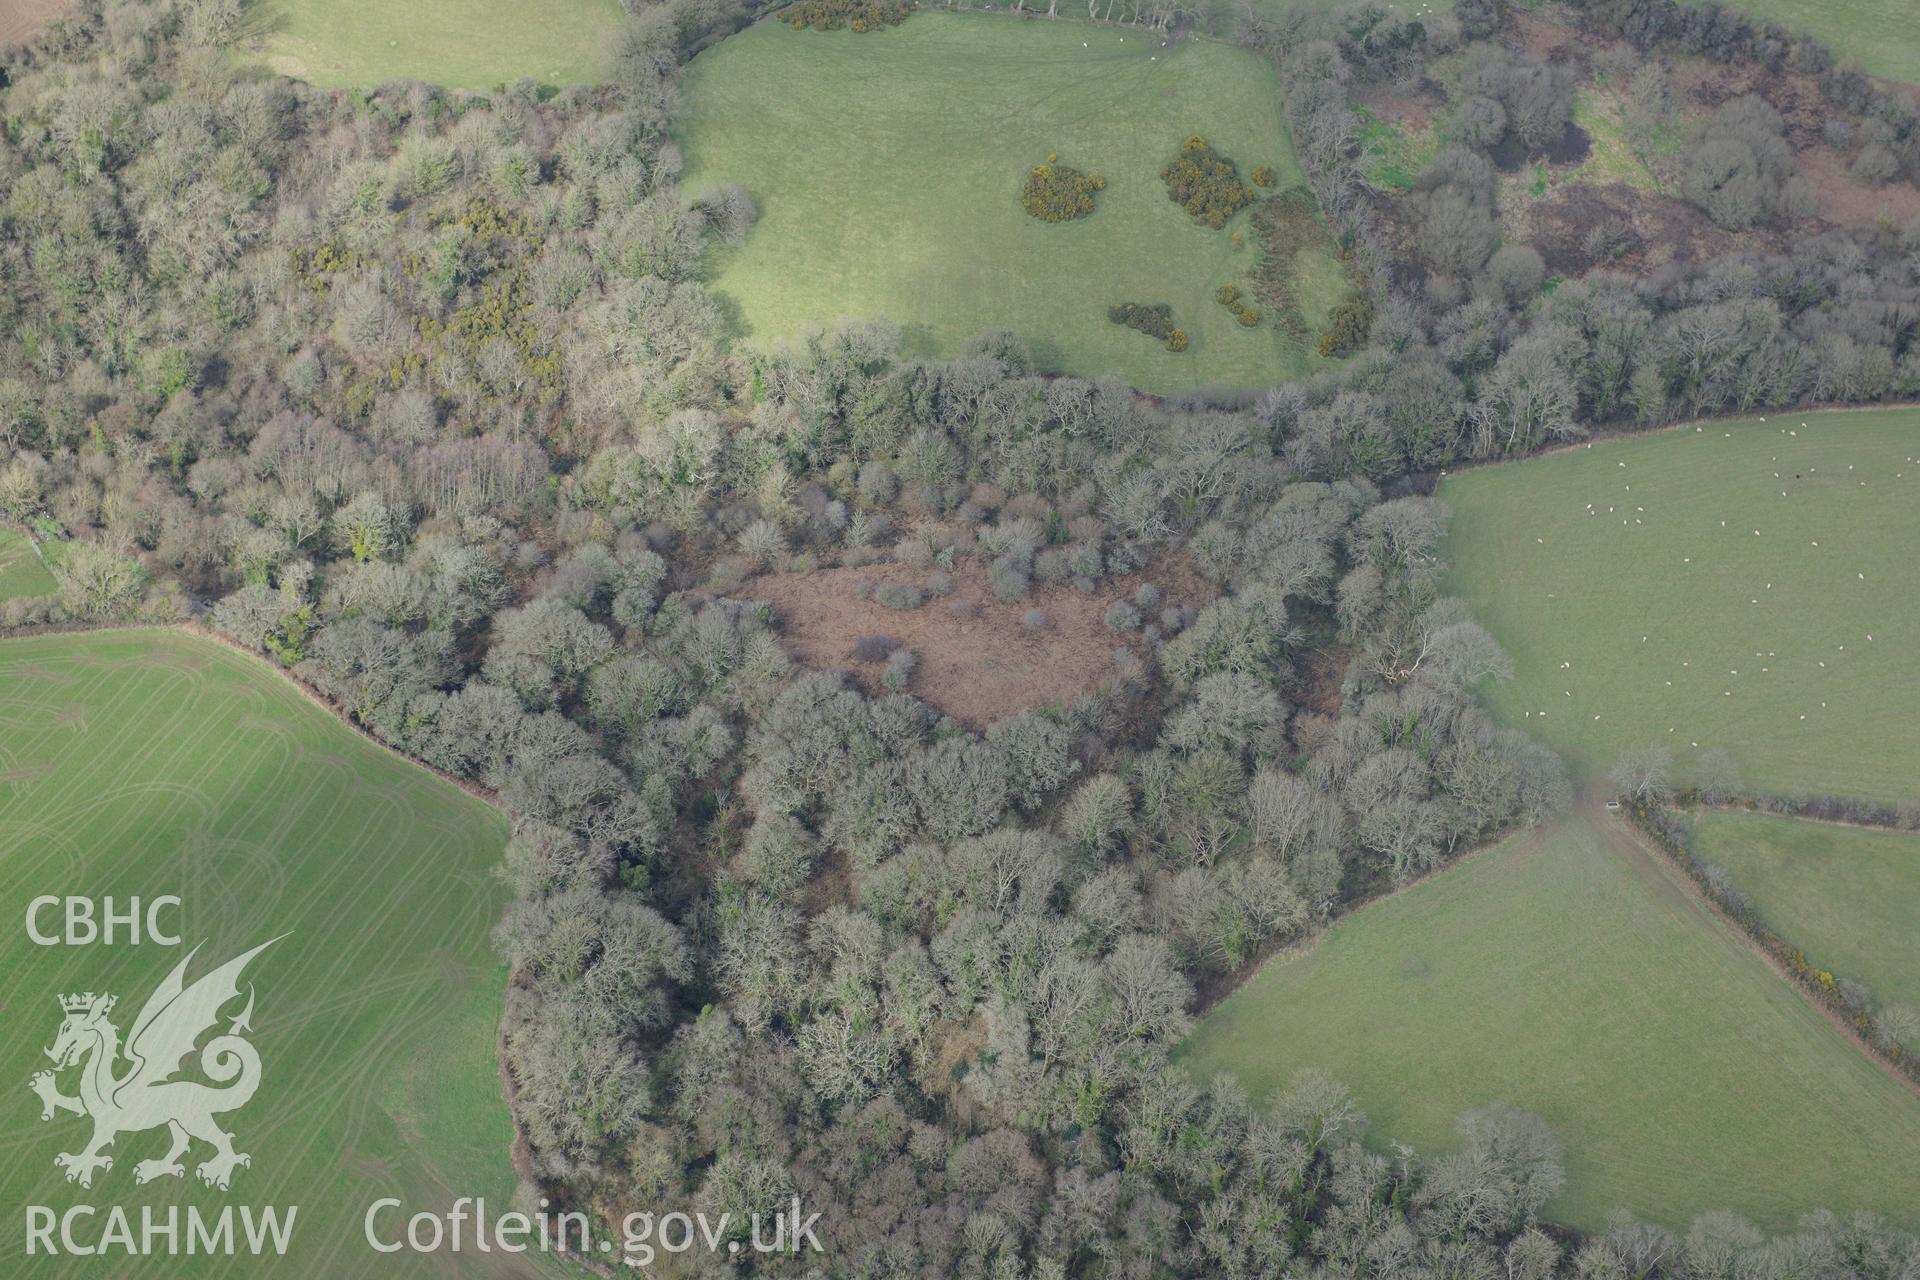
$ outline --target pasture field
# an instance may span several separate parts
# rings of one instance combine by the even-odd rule
[[[0,528],[0,600],[19,597],[36,597],[50,594],[57,590],[58,584],[25,535],[15,530]]]
[[[1920,1099],[1848,1041],[1684,887],[1677,873],[1637,846],[1623,824],[1584,813],[1512,839],[1354,914],[1300,954],[1275,958],[1202,1021],[1179,1055],[1197,1075],[1231,1068],[1258,1099],[1286,1085],[1301,1068],[1322,1068],[1350,1086],[1371,1118],[1370,1145],[1405,1140],[1430,1153],[1453,1148],[1457,1113],[1498,1099],[1540,1114],[1564,1142],[1568,1187],[1546,1210],[1550,1219],[1593,1230],[1617,1207],[1680,1229],[1701,1211],[1728,1207],[1770,1230],[1784,1230],[1812,1207],[1869,1208],[1910,1229],[1920,1224]]]
[[[1462,597],[1515,660],[1515,678],[1489,687],[1485,697],[1501,719],[1543,740],[1591,775],[1606,771],[1625,749],[1656,743],[1670,747],[1684,778],[1708,749],[1722,748],[1740,765],[1742,788],[1902,801],[1920,797],[1920,561],[1909,550],[1920,543],[1920,409],[1784,414],[1598,442],[1527,461],[1468,470],[1443,482],[1438,494],[1452,509],[1447,590]]]
[[[369,89],[389,80],[414,79],[452,88],[481,91],[526,77],[561,87],[598,82],[611,70],[614,38],[624,14],[619,0],[409,0],[401,5],[380,0],[263,0],[248,13],[240,48],[275,71],[326,89]]]
[[[138,630],[0,642],[0,882],[8,927],[0,939],[0,994],[11,1028],[0,1051],[8,1121],[0,1137],[0,1198],[13,1207],[0,1231],[10,1276],[100,1275],[101,1258],[25,1257],[23,1206],[124,1205],[137,1223],[140,1206],[299,1206],[285,1258],[144,1258],[138,1273],[152,1277],[518,1275],[502,1255],[376,1255],[363,1240],[362,1215],[383,1195],[442,1212],[457,1195],[483,1196],[503,1210],[514,1186],[495,1048],[505,970],[487,941],[507,895],[491,874],[504,847],[505,821],[480,800],[363,740],[258,661],[182,631]],[[185,1178],[134,1184],[135,1162],[164,1153],[165,1130],[122,1133],[89,1191],[65,1182],[53,1156],[85,1145],[88,1123],[64,1112],[45,1123],[27,1082],[54,1041],[66,992],[114,992],[119,1002],[111,1018],[125,1035],[147,997],[193,945],[201,944],[187,980],[276,936],[241,980],[255,994],[251,1039],[262,1061],[260,1090],[247,1106],[219,1117],[251,1159],[226,1193],[199,1184],[192,1167],[212,1149],[196,1143]],[[153,896],[178,893],[181,945],[37,946],[21,925],[38,895]]]
[[[1831,0],[1821,3],[1808,3],[1804,0],[1740,0],[1730,7],[1812,34],[1830,46],[1842,66],[1853,65],[1868,74],[1908,82],[1920,81],[1920,9],[1907,0]]]
[[[884,318],[901,326],[913,354],[949,356],[983,329],[1012,328],[1030,343],[1043,369],[1089,376],[1118,372],[1138,387],[1163,391],[1209,384],[1258,386],[1298,376],[1326,364],[1268,318],[1244,329],[1213,296],[1220,284],[1245,286],[1261,255],[1244,209],[1222,230],[1205,229],[1169,200],[1159,174],[1188,135],[1198,133],[1238,164],[1243,182],[1260,164],[1276,167],[1279,191],[1303,182],[1283,121],[1274,72],[1252,55],[1219,44],[1188,41],[1169,48],[1143,31],[972,14],[920,14],[878,33],[796,31],[766,22],[698,56],[687,70],[677,132],[688,163],[681,187],[691,194],[736,181],[749,189],[762,216],[740,247],[713,251],[709,284],[736,304],[748,338],[760,344],[846,317]],[[1045,224],[1022,211],[1018,195],[1030,169],[1052,155],[1107,182],[1091,217]],[[1317,329],[1345,288],[1329,244],[1301,252],[1302,316]],[[1106,319],[1107,306],[1124,301],[1169,304],[1191,343],[1183,354]]]
[[[1693,851],[1726,867],[1736,885],[1752,897],[1761,918],[1785,939],[1802,949],[1816,966],[1868,985],[1878,1004],[1920,1004],[1920,950],[1916,950],[1916,921],[1920,921],[1920,836],[1904,832],[1868,829],[1761,814],[1715,811],[1692,815]]]

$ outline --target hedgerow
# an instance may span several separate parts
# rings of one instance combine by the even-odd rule
[[[1144,304],[1125,302],[1108,307],[1108,317],[1114,324],[1121,324],[1164,341],[1168,350],[1176,352],[1184,351],[1187,346],[1187,336],[1184,331],[1174,325],[1170,306],[1166,304]]]
[[[1066,222],[1090,216],[1095,210],[1095,193],[1104,189],[1106,180],[1096,174],[1088,174],[1069,166],[1059,164],[1056,155],[1049,155],[1046,162],[1032,168],[1020,194],[1022,207],[1030,216],[1046,222]]]
[[[781,18],[795,30],[811,29],[821,31],[849,29],[857,33],[865,33],[904,22],[911,12],[911,6],[903,0],[803,0],[785,11]]]
[[[1223,228],[1232,214],[1256,200],[1257,193],[1240,180],[1235,163],[1229,158],[1219,154],[1198,134],[1186,139],[1179,154],[1163,169],[1162,177],[1172,200],[1183,208],[1197,221],[1216,229]]]
[[[1623,797],[1631,821],[1651,838],[1657,847],[1696,883],[1729,919],[1749,935],[1813,999],[1827,1007],[1867,1045],[1908,1078],[1920,1079],[1920,1053],[1914,1052],[1918,1041],[1900,1005],[1884,1011],[1873,1008],[1867,988],[1810,961],[1803,949],[1779,934],[1762,919],[1752,898],[1736,884],[1725,868],[1693,852],[1690,826],[1679,814],[1660,803]],[[1675,798],[1688,803],[1697,798],[1689,789]]]

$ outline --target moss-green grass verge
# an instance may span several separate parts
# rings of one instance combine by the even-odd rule
[[[1377,186],[1394,191],[1410,191],[1423,170],[1430,164],[1440,145],[1440,132],[1437,120],[1416,131],[1392,120],[1382,119],[1363,107],[1356,110],[1360,123],[1357,141],[1362,153],[1362,171]]]

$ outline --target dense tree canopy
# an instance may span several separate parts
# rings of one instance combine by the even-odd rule
[[[331,96],[221,58],[216,4],[106,2],[9,58],[0,111],[0,516],[65,545],[59,596],[2,605],[8,626],[191,614],[286,666],[379,739],[494,794],[515,823],[504,870],[517,898],[497,937],[513,965],[505,1050],[538,1189],[597,1212],[655,1199],[739,1211],[799,1195],[822,1215],[836,1274],[1001,1276],[1912,1275],[1917,1246],[1874,1220],[1817,1215],[1775,1241],[1717,1214],[1680,1239],[1630,1221],[1578,1242],[1538,1224],[1563,1177],[1559,1146],[1537,1118],[1500,1105],[1466,1113],[1450,1154],[1381,1153],[1343,1088],[1311,1074],[1259,1109],[1229,1080],[1193,1082],[1167,1056],[1205,1002],[1260,959],[1362,900],[1568,803],[1569,781],[1551,753],[1487,717],[1472,692],[1508,669],[1496,642],[1440,590],[1445,515],[1424,477],[1455,462],[1517,454],[1613,426],[1774,404],[1910,396],[1919,385],[1920,228],[1834,231],[1636,281],[1598,271],[1544,293],[1539,255],[1501,245],[1489,148],[1510,130],[1534,145],[1565,128],[1571,97],[1559,71],[1517,55],[1476,54],[1461,140],[1437,154],[1406,202],[1429,288],[1393,288],[1381,228],[1351,163],[1350,82],[1416,71],[1428,43],[1498,19],[1475,3],[1430,29],[1372,3],[1248,20],[1242,38],[1283,65],[1287,109],[1323,208],[1371,271],[1329,373],[1281,388],[1149,401],[1115,381],[1046,376],[1019,335],[992,331],[952,361],[919,360],[884,319],[748,345],[700,279],[706,245],[750,233],[751,188],[685,195],[669,123],[680,61],[741,16],[694,0],[639,6],[622,35],[617,83],[555,94],[525,83],[474,96],[408,83]],[[1206,598],[1178,605],[1145,587],[1106,613],[1120,655],[1098,688],[971,730],[914,695],[912,652],[891,645],[879,696],[790,662],[754,574],[887,561],[927,570],[929,583],[883,603],[926,608],[943,575],[977,567],[1001,600],[1190,563]],[[1727,226],[1794,211],[1775,119],[1729,102],[1690,156],[1701,204]],[[1171,198],[1211,226],[1260,194],[1196,137],[1165,174]],[[1588,6],[1640,42],[1679,10]],[[1121,303],[1113,319],[1185,345],[1165,308]],[[1661,767],[1644,760],[1628,782],[1656,789]]]

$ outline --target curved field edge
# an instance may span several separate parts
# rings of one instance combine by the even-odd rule
[[[1867,985],[1877,1005],[1920,1004],[1920,950],[1916,950],[1916,921],[1920,921],[1920,835],[1763,814],[1713,811],[1688,815],[1693,853],[1725,867],[1737,887],[1750,896],[1761,919],[1805,954],[1814,966]]]
[[[1210,384],[1264,386],[1329,366],[1269,318],[1243,329],[1213,295],[1222,283],[1246,287],[1261,254],[1245,210],[1220,231],[1198,226],[1168,198],[1159,174],[1188,134],[1199,133],[1237,162],[1244,181],[1258,165],[1274,165],[1280,191],[1304,181],[1284,123],[1276,76],[1258,57],[1222,44],[1191,40],[1164,47],[1158,34],[1069,21],[1021,22],[994,15],[918,13],[901,26],[870,34],[801,32],[767,21],[701,54],[687,67],[675,136],[687,158],[681,188],[693,195],[730,182],[746,186],[761,215],[742,245],[710,251],[708,285],[735,304],[745,337],[761,345],[845,318],[879,318],[901,325],[910,354],[952,356],[984,329],[1011,328],[1029,342],[1042,369],[1084,376],[1118,373],[1143,389],[1165,391]],[[1039,222],[1022,211],[1017,195],[1029,169],[1049,156],[1107,179],[1091,217],[1058,225]],[[1107,320],[1107,306],[1126,301],[1169,304],[1191,344],[1183,354]],[[1296,274],[1308,323],[1319,324],[1345,284],[1330,250]]]
[[[1920,1174],[1903,1154],[1920,1145],[1920,1102],[1830,1025],[1618,825],[1584,814],[1503,842],[1338,923],[1307,951],[1273,960],[1203,1020],[1179,1055],[1198,1074],[1233,1069],[1257,1098],[1285,1085],[1300,1068],[1321,1067],[1348,1084],[1372,1119],[1370,1142],[1406,1141],[1426,1151],[1452,1147],[1457,1113],[1498,1099],[1539,1113],[1566,1144],[1567,1190],[1547,1208],[1550,1219],[1597,1229],[1616,1208],[1679,1228],[1707,1209],[1730,1208],[1769,1229],[1785,1229],[1812,1208],[1871,1209],[1910,1229],[1920,1202]]]
[[[1920,559],[1900,553],[1920,539],[1920,408],[1798,413],[1694,424],[1458,473],[1438,490],[1453,514],[1443,553],[1451,565],[1446,590],[1460,596],[1514,658],[1515,677],[1487,689],[1487,703],[1502,720],[1541,739],[1591,775],[1605,771],[1627,749],[1656,743],[1671,748],[1682,777],[1691,777],[1705,751],[1723,749],[1738,763],[1742,790],[1823,794],[1891,801],[1920,798],[1920,694],[1910,670],[1920,643]]]
[[[397,1260],[374,1254],[361,1239],[361,1214],[381,1194],[440,1209],[460,1195],[511,1196],[510,1123],[498,1083],[496,1047],[504,969],[487,942],[506,895],[492,875],[505,840],[505,820],[473,796],[359,737],[265,664],[183,631],[147,629],[0,640],[0,882],[17,921],[37,894],[180,895],[183,947],[37,948],[19,930],[0,939],[0,998],[23,1022],[0,1055],[0,1070],[24,1080],[59,1016],[53,996],[73,989],[115,991],[128,1015],[189,946],[202,942],[202,959],[224,957],[286,932],[248,971],[258,990],[254,1041],[265,1064],[260,1095],[225,1119],[254,1163],[238,1172],[234,1193],[247,1203],[301,1206],[289,1260],[307,1274],[388,1276],[433,1272],[431,1259]],[[153,1133],[122,1135],[114,1164],[88,1192],[63,1183],[51,1157],[81,1141],[76,1119],[20,1124],[2,1138],[4,1192],[13,1203],[224,1204],[230,1197],[192,1182],[134,1187],[130,1168],[162,1139]],[[184,1259],[152,1266],[153,1275],[247,1274],[247,1260]],[[71,1262],[31,1258],[24,1275],[63,1274]],[[15,1216],[0,1247],[23,1251]],[[524,1274],[503,1262],[486,1274]]]

